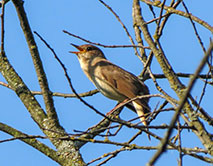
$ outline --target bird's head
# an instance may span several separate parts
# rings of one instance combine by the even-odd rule
[[[77,55],[79,60],[91,60],[97,57],[104,58],[105,58],[105,57],[103,53],[98,47],[91,45],[87,44],[79,46],[78,46],[74,44],[70,44],[72,45],[80,51],[70,51],[70,52],[75,54]]]

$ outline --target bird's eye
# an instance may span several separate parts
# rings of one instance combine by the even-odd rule
[[[86,50],[88,51],[92,50],[92,47],[87,47]]]

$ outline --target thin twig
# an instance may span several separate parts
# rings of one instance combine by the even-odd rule
[[[76,98],[76,95],[74,94],[70,94],[58,92],[51,92],[51,95],[54,96],[58,97],[71,98]],[[78,95],[81,97],[86,97],[94,95],[100,92],[96,89],[92,90],[91,90],[87,92],[79,93]],[[0,80],[0,85],[1,85],[10,89],[12,88],[6,83],[1,81]],[[30,92],[34,95],[42,95],[42,92],[40,91],[32,91]]]
[[[120,18],[118,14],[116,14],[116,12],[108,5],[103,1],[101,0],[98,1],[101,2],[104,6],[108,8],[116,18],[120,24],[121,24],[123,28],[130,40],[133,45],[135,45],[134,42],[134,41],[127,28],[124,24]]]
[[[205,93],[207,86],[207,78],[204,83],[204,86],[203,86],[201,95],[199,100],[198,105],[199,106],[200,106]],[[209,69],[207,76],[211,71]],[[198,112],[199,107],[198,106],[196,112],[197,110]]]
[[[158,39],[162,34],[163,32],[163,30],[168,20],[172,14],[173,13],[168,13],[168,15],[166,15],[161,24],[159,28],[158,34],[157,32],[156,34],[158,35]],[[174,0],[172,0],[170,6],[170,8],[172,8],[176,9],[178,5],[179,5],[181,1],[179,0],[175,3],[174,4]],[[162,8],[161,6],[161,9],[166,5],[164,4]]]
[[[187,73],[175,73],[176,76],[184,78],[189,78],[193,76],[193,74]],[[212,76],[211,75],[203,74],[199,74],[196,78],[211,79],[212,79]],[[164,74],[153,74],[156,79],[166,78]]]
[[[157,20],[157,25],[155,34],[159,37],[161,34],[159,32],[161,20],[162,18],[163,10],[166,0],[163,0],[162,6],[160,12],[159,16],[160,14],[158,21]],[[168,16],[164,19],[168,19],[169,16]]]
[[[95,45],[101,46],[107,48],[129,48],[134,47],[132,48],[137,47],[147,49],[149,49],[149,47],[142,46],[136,45],[105,45],[100,43],[94,42],[91,41],[79,36],[69,32],[65,30],[63,30],[63,32],[69,35],[79,39],[87,43],[89,43]]]
[[[194,30],[196,36],[202,48],[204,53],[206,52],[206,50],[203,43],[201,38],[199,34],[198,33],[197,29],[194,22],[193,21],[191,17],[191,14],[190,14],[188,9],[185,3],[183,2],[185,1],[181,1],[183,6],[184,7],[186,12],[188,15],[188,17],[191,23]]]

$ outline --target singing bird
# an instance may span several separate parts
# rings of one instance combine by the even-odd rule
[[[103,95],[111,99],[121,102],[126,101],[124,100],[135,98],[135,97],[149,94],[148,87],[137,77],[131,73],[114,64],[107,60],[102,51],[98,47],[88,44],[79,46],[72,44],[79,51],[70,51],[77,55],[81,67],[85,74],[89,79],[97,88]],[[141,122],[147,127],[147,119],[146,121],[147,116],[150,112],[150,108],[148,104],[148,98],[141,98],[143,99],[138,99],[131,102],[127,106],[134,108],[136,112],[140,118]]]

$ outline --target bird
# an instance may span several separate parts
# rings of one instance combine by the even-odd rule
[[[149,94],[149,90],[147,86],[138,77],[131,73],[118,66],[107,60],[103,52],[97,47],[93,45],[87,44],[79,46],[71,43],[71,45],[78,49],[78,51],[69,51],[72,53],[76,54],[79,60],[80,66],[85,74],[88,78],[97,88],[103,95],[110,99],[118,101],[120,103],[138,96],[147,95]],[[128,108],[132,108],[138,115],[140,119],[144,126],[148,126],[147,118],[150,113],[150,108],[148,104],[149,98],[138,99],[134,100],[126,105]]]

